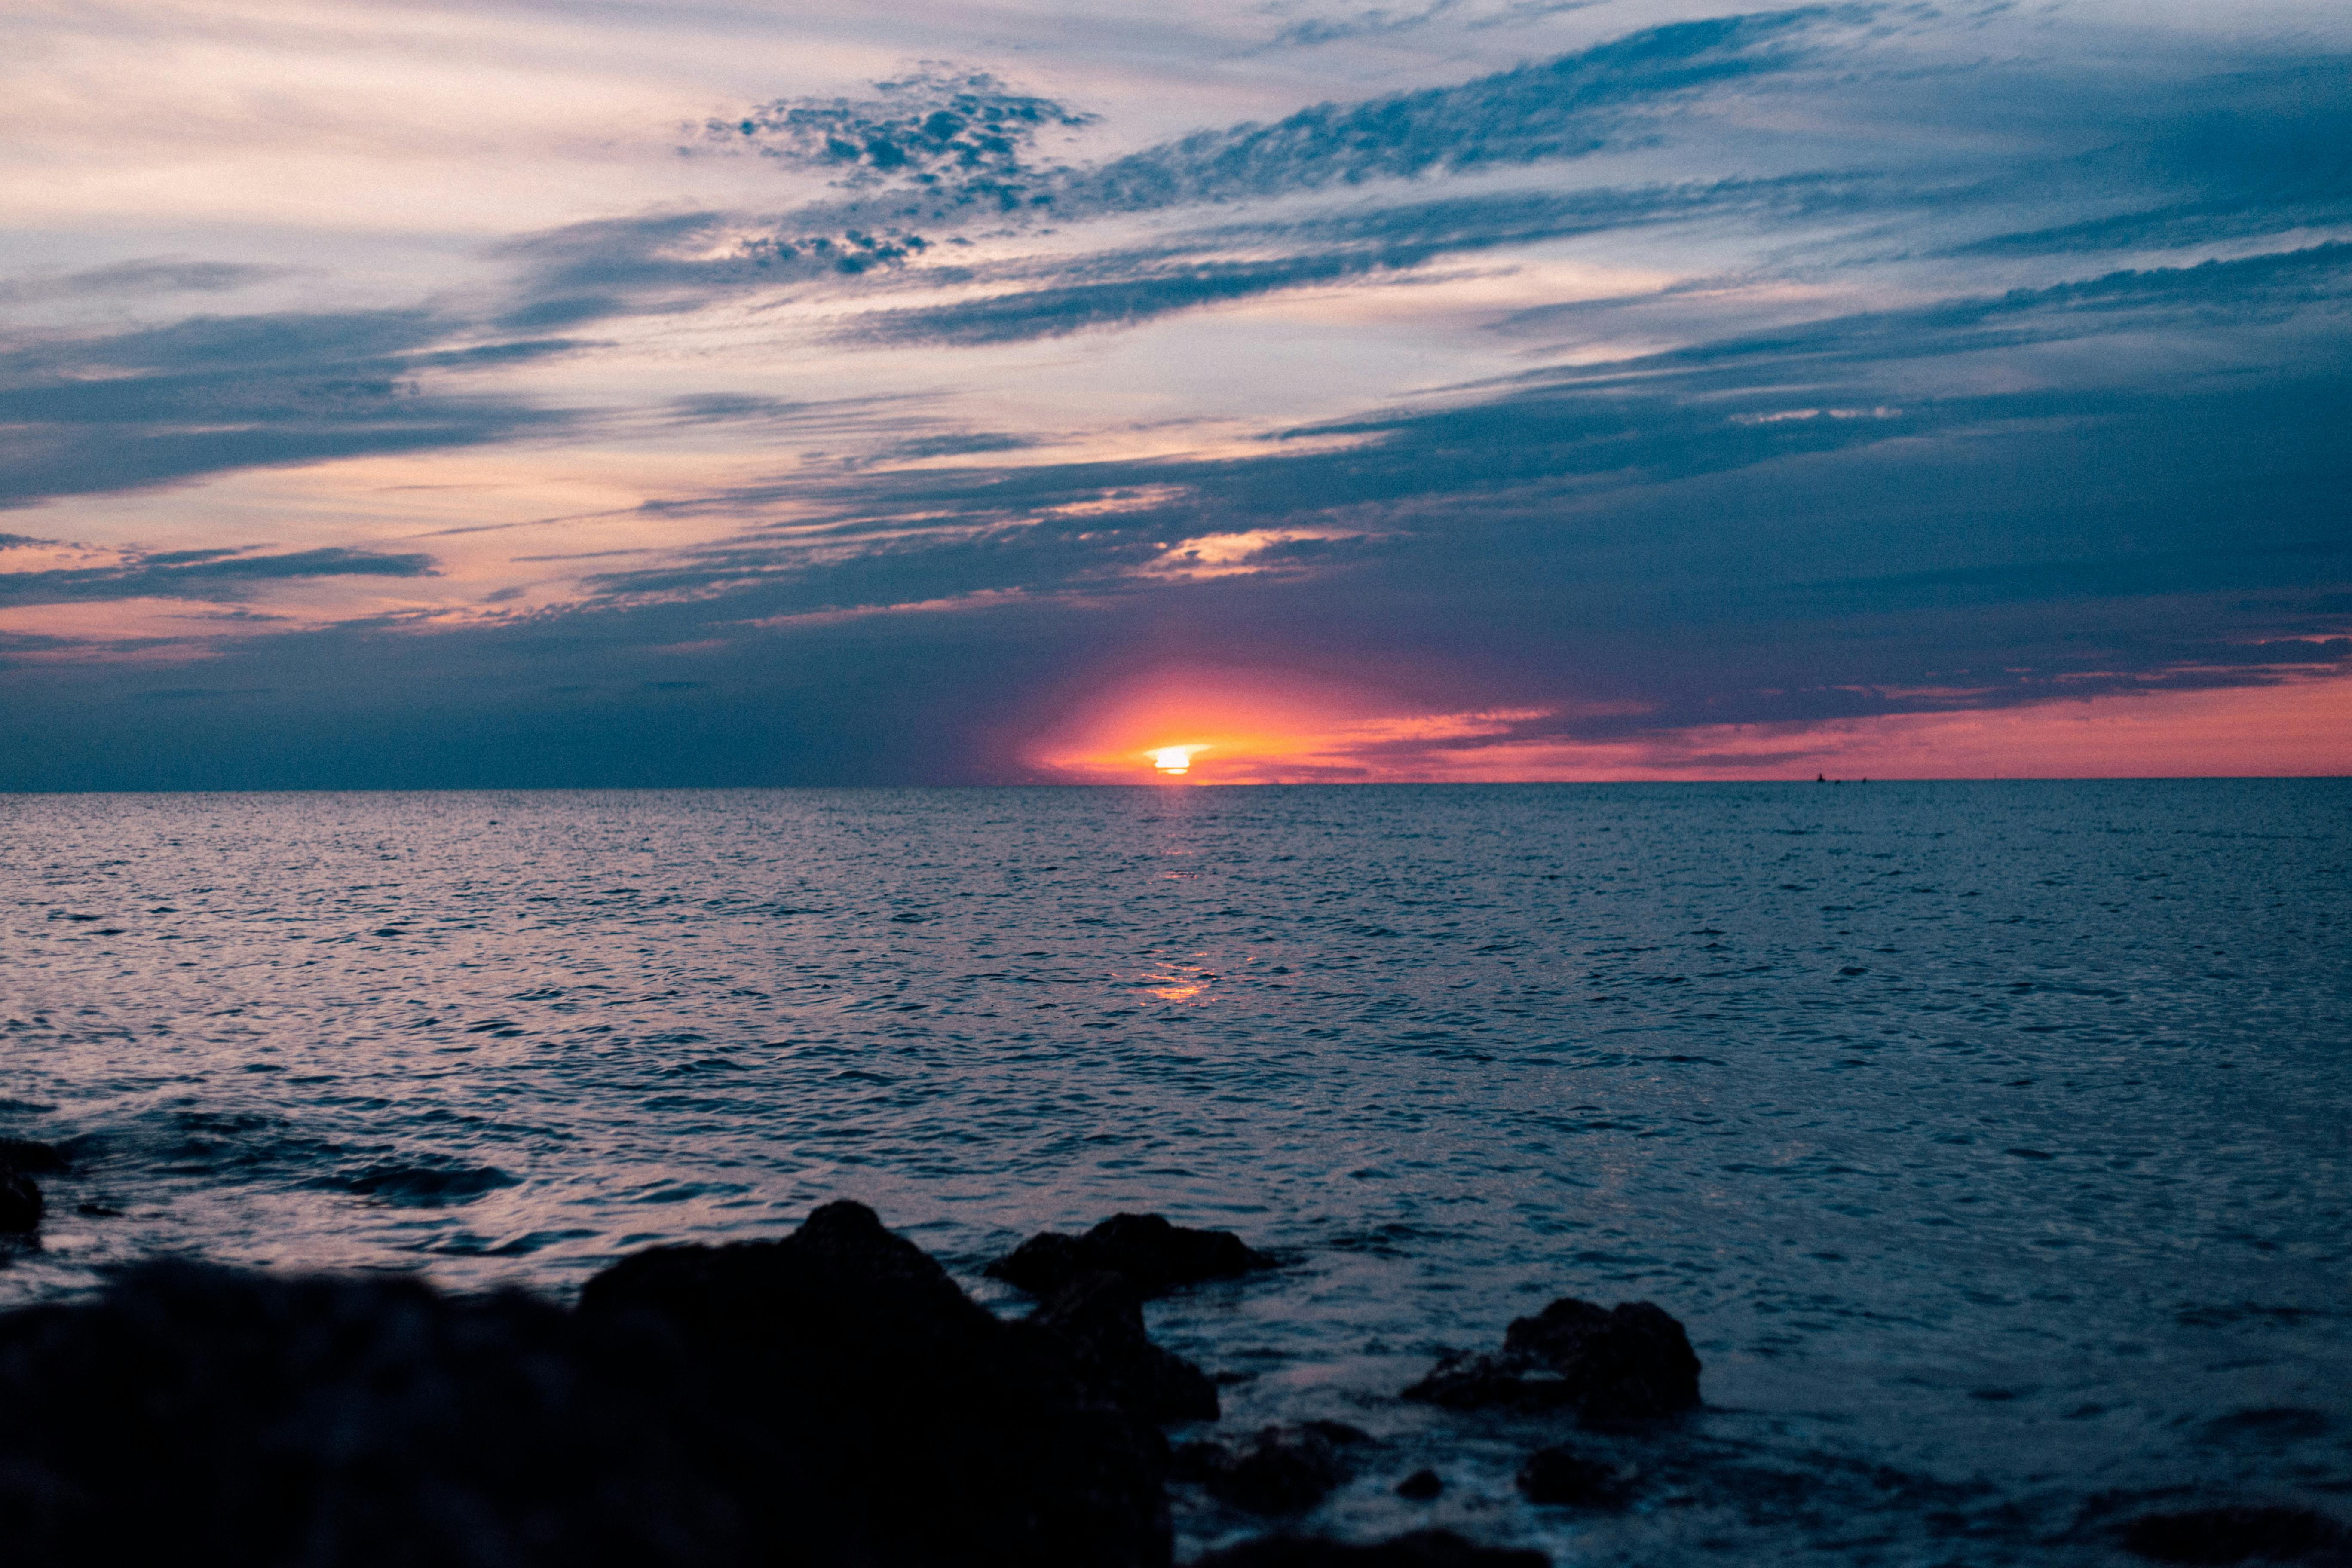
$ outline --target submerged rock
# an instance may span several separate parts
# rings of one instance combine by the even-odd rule
[[[63,1173],[70,1168],[70,1160],[64,1152],[48,1143],[29,1140],[0,1138],[0,1167],[30,1174]]]
[[[572,1313],[518,1293],[461,1300],[406,1279],[283,1278],[186,1263],[152,1264],[121,1278],[99,1299],[0,1315],[0,1552],[14,1568],[94,1568],[162,1562],[207,1568],[299,1563],[316,1568],[452,1563],[488,1568],[746,1568],[784,1561],[818,1568],[923,1568],[1050,1563],[1083,1568],[1164,1568],[1171,1555],[1164,1437],[1091,1387],[1070,1344],[1041,1325],[1001,1322],[860,1205],[830,1204],[781,1242],[654,1248],[597,1275]]]
[[[1297,1511],[1313,1506],[1350,1476],[1353,1468],[1343,1449],[1371,1441],[1365,1433],[1341,1423],[1320,1421],[1301,1424],[1267,1426],[1236,1445],[1206,1440],[1184,1445],[1176,1454],[1176,1474],[1201,1482],[1213,1497],[1248,1511],[1269,1514]]]
[[[1445,1356],[1424,1379],[1403,1391],[1403,1397],[1455,1408],[1506,1406],[1526,1409],[1574,1408],[1585,1421],[1597,1425],[1668,1415],[1697,1405],[1700,1364],[1679,1321],[1649,1302],[1621,1303],[1612,1310],[1581,1300],[1561,1297],[1535,1317],[1517,1319],[1509,1326],[1502,1352]]]
[[[44,1199],[40,1188],[30,1177],[18,1171],[0,1166],[0,1234],[26,1235],[37,1231],[44,1213]]]
[[[1140,1295],[1126,1275],[1096,1271],[1079,1276],[1062,1286],[1025,1321],[1059,1337],[1072,1349],[1081,1384],[1094,1394],[1148,1422],[1215,1420],[1220,1409],[1215,1385],[1197,1365],[1151,1342],[1144,1328]]]
[[[1549,1568],[1551,1558],[1539,1551],[1477,1546],[1449,1531],[1417,1531],[1380,1543],[1352,1544],[1311,1538],[1271,1537],[1250,1542],[1199,1558],[1196,1568]]]
[[[28,1235],[37,1230],[45,1210],[43,1193],[31,1175],[67,1170],[68,1158],[52,1145],[28,1140],[0,1139],[0,1235]]]
[[[1394,1489],[1396,1495],[1408,1500],[1423,1501],[1433,1500],[1444,1492],[1445,1486],[1444,1479],[1433,1469],[1424,1468],[1405,1478]]]
[[[1518,1489],[1532,1503],[1596,1508],[1622,1507],[1631,1489],[1623,1474],[1612,1464],[1586,1458],[1567,1447],[1555,1446],[1535,1452],[1515,1477]]]
[[[1145,1298],[1160,1295],[1180,1286],[1213,1279],[1230,1278],[1273,1266],[1271,1260],[1251,1249],[1231,1232],[1180,1228],[1160,1215],[1121,1213],[1099,1224],[1082,1236],[1042,1232],[986,1268],[986,1273],[1033,1295],[1047,1297],[1087,1272],[1111,1272],[1126,1276]]]
[[[2231,1564],[2258,1560],[2290,1561],[2326,1555],[2329,1561],[2348,1561],[2346,1550],[2352,1542],[2343,1525],[2312,1510],[2281,1506],[2236,1506],[2145,1516],[2129,1524],[2123,1542],[2131,1552],[2158,1562],[2190,1564]]]

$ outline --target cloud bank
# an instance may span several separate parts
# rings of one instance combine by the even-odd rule
[[[1815,6],[1652,24],[1597,5],[1423,8],[1288,23],[1241,48],[1205,30],[1194,70],[1255,82],[1270,59],[1358,60],[1364,89],[1180,134],[1120,139],[1153,82],[1070,58],[1042,89],[1000,61],[897,71],[871,88],[750,98],[645,157],[773,172],[778,203],[609,211],[496,238],[409,298],[303,302],[341,275],[266,256],[52,264],[0,285],[23,321],[0,345],[0,500],[27,522],[0,551],[0,687],[20,737],[0,785],[1003,782],[1150,775],[1146,746],[1202,743],[1197,778],[1474,778],[1770,773],[1872,754],[1900,769],[2168,771],[2352,766],[2352,542],[2341,439],[2352,405],[2352,63],[2319,7],[2294,35],[2118,31],[2091,14]],[[184,296],[282,289],[282,309],[187,315]],[[145,693],[221,693],[164,723]],[[2081,737],[2086,712],[2134,738],[2107,753]],[[91,300],[136,302],[131,322],[72,317]]]

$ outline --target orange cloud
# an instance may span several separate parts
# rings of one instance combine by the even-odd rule
[[[1071,783],[1564,782],[1717,780],[1830,776],[1895,779],[2352,774],[2352,678],[2311,679],[2263,687],[2115,694],[2010,708],[1798,723],[1703,726],[1601,741],[1513,737],[1518,721],[1560,716],[1555,709],[1399,713],[1371,692],[1295,680],[1243,679],[1225,673],[1166,674],[1105,701],[1031,748],[1030,762],[1042,776]],[[1181,775],[1155,765],[1155,754],[1188,748],[1188,768]]]

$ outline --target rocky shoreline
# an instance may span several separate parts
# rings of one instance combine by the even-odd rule
[[[1164,1427],[1218,1417],[1217,1383],[1145,1332],[1143,1301],[1203,1280],[1242,1278],[1276,1265],[1230,1233],[1179,1228],[1157,1215],[1118,1215],[1081,1236],[1036,1236],[986,1271],[1035,1299],[1026,1316],[1000,1319],[862,1204],[833,1202],[782,1240],[650,1247],[608,1267],[568,1310],[520,1291],[454,1298],[406,1277],[289,1277],[173,1259],[131,1268],[94,1299],[0,1313],[0,1560],[34,1568],[168,1560],[193,1564],[803,1564],[887,1568],[1012,1563],[1073,1568],[1167,1568],[1173,1557],[1171,1489],[1192,1488],[1266,1524],[1264,1534],[1193,1560],[1200,1568],[1542,1568],[1547,1557],[1429,1529],[1367,1543],[1297,1536],[1286,1524],[1374,1465],[1379,1443],[1344,1422],[1310,1420],[1171,1443]],[[1561,1300],[1512,1324],[1496,1352],[1448,1356],[1399,1396],[1446,1409],[1551,1412],[1570,1439],[1529,1451],[1517,1484],[1531,1503],[1615,1510],[1638,1501],[1640,1476],[1578,1447],[1572,1432],[1663,1428],[1698,1405],[1701,1366],[1680,1323],[1657,1305]],[[2116,1544],[2158,1563],[2345,1560],[2341,1527],[2304,1509],[2248,1507],[2139,1516]],[[42,1216],[38,1174],[68,1163],[48,1145],[0,1142],[0,1229],[32,1236]],[[1394,1485],[1399,1498],[1434,1499],[1446,1483],[1423,1469]]]

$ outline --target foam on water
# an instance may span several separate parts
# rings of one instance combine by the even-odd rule
[[[776,1236],[824,1199],[858,1196],[967,1278],[1024,1234],[1139,1207],[1236,1229],[1290,1266],[1156,1304],[1154,1332],[1232,1383],[1227,1424],[1336,1415],[1387,1440],[1308,1526],[1370,1535],[1428,1521],[1551,1549],[1563,1563],[2110,1561],[2115,1521],[2160,1498],[2345,1503],[2352,1486],[2352,1297],[2347,1297],[2352,785],[2308,781],[2016,784],[0,797],[0,1132],[73,1142],[42,1247],[0,1271],[0,1301],[86,1290],[105,1264],[167,1249],[284,1268],[420,1268],[457,1289],[515,1280],[562,1293],[619,1253],[660,1241]],[[1455,1415],[1395,1400],[1443,1347],[1481,1347],[1554,1295],[1654,1300],[1690,1325],[1709,1410],[1670,1434],[1593,1438],[1538,1419]],[[1509,1481],[1528,1449],[1566,1436],[1643,1468],[1640,1501],[1622,1517],[1528,1507]],[[1187,1498],[1185,1550],[1258,1526]],[[1426,1463],[1452,1483],[1435,1504],[1402,1502],[1389,1489]]]

